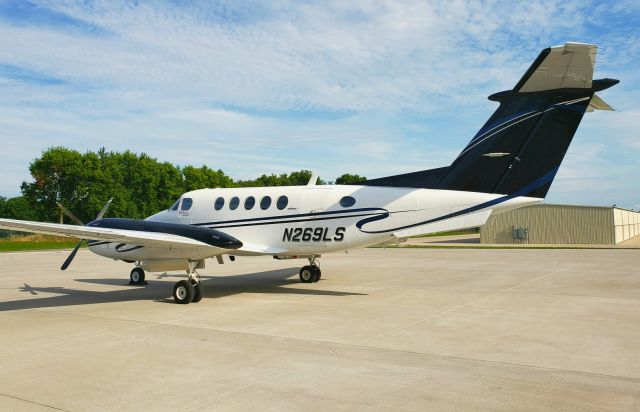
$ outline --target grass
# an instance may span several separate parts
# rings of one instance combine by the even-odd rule
[[[78,242],[76,239],[71,241],[0,241],[0,252],[27,251],[45,250],[68,249],[74,248]]]

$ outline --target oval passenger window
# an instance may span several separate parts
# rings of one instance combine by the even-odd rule
[[[339,202],[341,206],[346,208],[349,207],[353,206],[356,202],[355,198],[354,198],[350,196],[345,196]]]
[[[223,197],[218,197],[215,202],[214,206],[215,210],[219,210],[223,208],[225,202]]]
[[[239,205],[239,199],[238,197],[234,197],[230,200],[229,207],[232,211],[233,210],[237,209]]]
[[[270,206],[272,201],[270,197],[269,196],[265,196],[261,199],[260,206],[262,210],[264,210],[268,209]]]
[[[286,208],[288,204],[288,197],[284,195],[283,195],[279,197],[277,201],[277,208],[280,210],[282,210]]]
[[[244,206],[246,210],[250,210],[254,207],[255,203],[255,199],[253,196],[249,196],[245,201]]]
[[[186,211],[190,209],[192,207],[193,201],[191,198],[184,198],[182,202],[181,209],[182,211]]]

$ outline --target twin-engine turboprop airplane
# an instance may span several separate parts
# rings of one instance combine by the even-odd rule
[[[317,260],[321,254],[365,246],[414,235],[473,227],[484,224],[489,214],[542,202],[547,193],[585,111],[611,108],[595,94],[618,83],[611,79],[592,80],[597,47],[589,44],[568,43],[543,50],[513,89],[489,96],[500,106],[450,166],[370,180],[360,185],[315,185],[314,177],[308,186],[202,189],[185,193],[168,209],[142,220],[103,218],[105,207],[96,220],[82,226],[0,219],[0,228],[76,237],[88,240],[90,251],[103,256],[136,264],[130,275],[131,284],[144,284],[145,272],[185,270],[188,278],[176,283],[173,290],[174,301],[184,304],[201,300],[205,291],[196,270],[203,267],[206,259],[215,257],[221,263],[223,257],[270,255],[277,259],[306,258],[310,262],[298,273],[302,282],[317,282],[321,275]],[[77,247],[62,266],[64,270],[76,254]]]

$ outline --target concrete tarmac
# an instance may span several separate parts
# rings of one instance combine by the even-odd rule
[[[182,275],[147,273],[148,287],[127,287],[130,265],[101,258],[83,249],[66,272],[58,270],[69,251],[0,253],[0,410],[170,410],[280,410],[535,411],[640,411],[640,250],[379,249],[323,256],[323,279],[315,284],[300,284],[296,274],[303,261],[276,261],[267,257],[239,259],[221,266],[210,260],[202,274],[207,289],[201,303],[176,306],[171,297],[172,286]]]

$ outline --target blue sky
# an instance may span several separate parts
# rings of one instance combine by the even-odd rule
[[[586,114],[546,201],[550,202],[605,205],[614,204],[640,210],[640,1],[607,2],[530,0],[525,2],[478,1],[414,2],[390,1],[153,2],[77,2],[0,0],[0,196],[16,196],[22,180],[29,180],[28,163],[49,146],[61,145],[83,151],[100,149],[143,151],[163,161],[220,168],[235,178],[252,178],[264,173],[283,173],[303,168],[317,171],[327,181],[347,172],[376,177],[448,165],[493,112],[496,104],[485,99],[491,93],[512,88],[541,49],[571,40],[599,45],[595,77],[619,78],[621,84],[601,94],[617,111]]]

